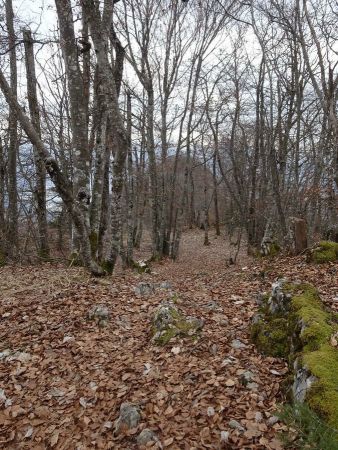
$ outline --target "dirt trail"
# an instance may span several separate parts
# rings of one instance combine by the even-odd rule
[[[284,361],[260,356],[249,341],[248,326],[255,309],[255,296],[261,288],[260,268],[242,253],[236,266],[226,267],[225,262],[230,253],[222,237],[212,241],[212,246],[202,247],[203,235],[195,232],[185,235],[180,260],[174,263],[168,261],[154,265],[152,275],[139,275],[128,271],[110,278],[94,279],[87,276],[82,269],[66,269],[49,265],[31,268],[6,267],[0,270],[1,295],[0,318],[0,352],[9,349],[12,357],[0,357],[0,386],[4,391],[0,401],[0,441],[2,448],[15,449],[137,449],[136,437],[140,430],[147,427],[155,431],[165,449],[277,449],[281,448],[275,434],[282,426],[278,423],[269,426],[269,419],[280,400],[280,384],[286,369]],[[138,296],[133,289],[142,281],[153,283],[169,281],[178,299],[178,306],[184,313],[204,319],[205,323],[200,339],[194,342],[189,338],[172,340],[166,347],[155,347],[150,340],[151,318],[158,304],[170,294],[167,290],[156,289],[151,296]],[[126,436],[114,437],[112,426],[118,415],[121,402],[137,402],[141,408],[142,420],[138,428]],[[110,319],[106,327],[100,328],[86,317],[93,304],[103,304],[109,307]],[[243,372],[253,373],[246,386],[243,380]],[[230,420],[236,420],[244,429],[231,428]],[[229,432],[228,443],[221,441]]]

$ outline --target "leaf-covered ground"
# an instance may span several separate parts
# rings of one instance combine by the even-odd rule
[[[255,298],[258,292],[270,288],[270,283],[279,276],[308,280],[316,284],[326,302],[333,306],[338,304],[337,265],[314,266],[306,264],[303,258],[288,258],[257,262],[240,253],[238,265],[227,267],[226,263],[229,253],[227,243],[222,237],[212,241],[212,245],[204,248],[202,234],[196,232],[185,234],[180,260],[176,263],[168,262],[154,264],[152,274],[141,275],[128,271],[103,279],[90,278],[81,268],[68,269],[47,264],[33,267],[5,267],[0,270],[0,446],[7,449],[137,449],[136,437],[143,428],[150,428],[156,433],[164,449],[282,449],[277,434],[284,426],[272,418],[277,404],[282,401],[281,383],[287,370],[284,360],[260,356],[249,340],[249,322],[256,308]],[[176,338],[163,348],[151,344],[151,319],[159,303],[171,295],[176,294],[178,308],[186,314],[204,319],[205,323],[199,340]],[[127,434],[115,436],[113,430],[121,404],[126,401],[138,404],[141,410],[142,419],[138,427]],[[92,306],[100,304],[109,307],[110,319],[107,326],[101,328],[87,317]],[[149,297],[135,294],[135,286],[144,281],[155,284],[166,281],[172,284],[171,290],[157,288]],[[253,373],[249,383],[243,383],[244,372]],[[233,428],[235,419],[243,429]]]

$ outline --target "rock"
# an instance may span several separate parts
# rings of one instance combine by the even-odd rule
[[[276,282],[272,284],[272,292],[270,297],[268,301],[269,309],[270,313],[274,315],[280,314],[284,314],[290,310],[291,295],[287,294],[283,292],[283,286],[287,280],[283,279],[280,279]]]
[[[161,288],[159,289],[168,290],[172,289],[172,284],[168,281],[163,281],[165,282],[161,282],[159,287]]]
[[[196,336],[204,325],[204,321],[197,318],[183,315],[171,301],[164,301],[159,307],[155,313],[153,321],[153,342],[159,345],[166,345],[174,336]]]
[[[293,396],[295,401],[302,403],[305,401],[306,395],[310,388],[312,384],[316,381],[316,377],[310,374],[306,368],[301,368],[297,370],[292,388]]]
[[[236,362],[236,358],[232,356],[228,356],[230,357],[224,359],[222,362],[221,366],[223,367],[228,365],[233,364]]]
[[[19,351],[15,352],[7,357],[7,361],[18,361],[24,364],[25,363],[29,362],[31,359],[31,354],[26,352],[20,352]]]
[[[1,352],[0,353],[0,360],[5,358],[10,355],[11,351],[10,349],[6,349]]]
[[[211,311],[223,311],[223,309],[218,303],[214,301],[209,301],[205,306],[205,308]]]
[[[152,430],[148,429],[145,429],[138,435],[137,440],[137,444],[140,445],[146,445],[151,442],[158,442],[158,439],[156,435]]]
[[[147,296],[152,294],[155,292],[155,288],[153,284],[151,283],[146,282],[142,282],[137,286],[134,288],[136,294],[142,296]]]
[[[208,407],[207,409],[207,413],[208,417],[211,417],[215,415],[215,409],[212,407]]]
[[[89,311],[88,315],[88,319],[91,320],[95,321],[99,326],[106,326],[109,320],[109,311],[107,307],[103,305],[96,305]]]
[[[279,420],[280,419],[276,416],[272,416],[267,420],[267,424],[270,428],[271,427],[276,424]]]
[[[228,424],[230,428],[239,430],[240,432],[244,432],[245,430],[245,428],[237,421],[233,419],[231,420],[230,420]]]
[[[253,380],[254,374],[250,371],[246,371],[240,376],[240,380],[243,385],[246,386]]]
[[[221,442],[225,442],[224,443],[228,442],[229,438],[229,432],[225,431],[221,431]]]
[[[245,348],[247,346],[239,340],[237,339],[236,339],[232,341],[231,346],[232,348],[237,349]]]
[[[254,382],[249,382],[251,383],[248,383],[246,387],[251,390],[258,390],[259,386],[258,384]]]
[[[149,274],[151,273],[151,269],[148,262],[143,260],[138,260],[140,261],[134,261],[134,268],[141,274],[145,273]]]
[[[131,403],[126,402],[121,404],[120,409],[120,415],[114,423],[114,431],[115,435],[125,432],[129,430],[137,427],[139,423],[141,418],[139,410],[136,405]]]

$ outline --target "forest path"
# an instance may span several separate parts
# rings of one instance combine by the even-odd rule
[[[34,267],[6,267],[0,269],[0,344],[0,425],[0,447],[11,449],[122,449],[137,449],[136,438],[141,429],[149,428],[155,431],[165,449],[281,449],[276,435],[283,425],[270,418],[281,400],[280,386],[287,367],[282,360],[261,356],[249,341],[249,324],[256,307],[255,296],[263,289],[270,290],[270,283],[281,273],[301,269],[302,261],[289,259],[287,263],[259,263],[240,254],[238,265],[227,267],[225,262],[229,255],[228,245],[223,238],[214,239],[209,247],[204,247],[202,232],[193,232],[185,234],[180,260],[175,263],[167,261],[154,264],[152,274],[139,275],[130,271],[101,279],[92,279],[80,268],[67,269],[46,264]],[[176,338],[163,348],[151,344],[151,320],[158,305],[169,296],[168,290],[158,288],[149,296],[136,295],[135,288],[141,281],[156,284],[170,281],[180,311],[206,321],[199,340]],[[141,407],[141,425],[126,436],[113,437],[113,425],[122,402],[135,402]],[[110,319],[106,327],[102,328],[86,318],[92,306],[100,304],[109,307]],[[334,283],[334,274],[321,267],[323,283]],[[267,265],[265,281],[261,277],[263,264]],[[248,378],[248,383],[243,382],[244,372]],[[314,277],[309,268],[308,277]]]

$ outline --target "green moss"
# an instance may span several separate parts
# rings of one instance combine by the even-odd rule
[[[316,263],[318,263],[333,262],[338,260],[338,243],[331,241],[321,241],[313,250],[311,253],[311,259]]]
[[[330,425],[338,429],[338,350],[330,345],[329,343],[325,343],[316,351],[305,353],[303,357],[304,362],[312,374],[316,376],[318,380],[315,382],[310,391],[307,400],[311,408],[313,408],[316,412],[325,417]]]
[[[292,306],[292,310],[295,314],[298,320],[304,324],[304,329],[300,336],[305,351],[313,351],[318,349],[322,343],[326,343],[332,333],[332,328],[330,324],[332,318],[330,313],[324,310],[317,291],[314,287],[308,284],[303,284],[301,285],[295,285],[294,290],[298,293],[293,296],[291,304]]]
[[[167,344],[173,337],[180,336],[185,337],[189,336],[193,337],[197,335],[199,330],[198,320],[186,319],[178,310],[173,307],[168,306],[168,312],[171,318],[172,319],[170,323],[165,325],[165,328],[162,328],[161,319],[155,319],[152,329],[152,333],[154,337],[155,344],[163,346]]]
[[[286,357],[288,354],[290,345],[288,336],[289,332],[289,324],[287,318],[272,318],[271,316],[269,320],[262,320],[252,325],[251,330],[251,337],[260,352],[276,357]]]
[[[289,357],[289,363],[293,362],[295,356],[300,356],[302,363],[317,379],[308,392],[306,400],[311,408],[318,414],[325,419],[330,426],[338,429],[338,350],[330,345],[330,337],[338,330],[337,315],[326,310],[321,301],[317,290],[310,284],[296,284],[284,283],[283,292],[291,295],[290,311],[281,316],[272,315],[269,311],[267,300],[263,299],[260,309],[263,318],[258,322],[252,325],[251,331],[252,337],[259,350],[268,355],[275,356]]]
[[[294,404],[286,404],[275,414],[288,426],[289,431],[281,435],[282,441],[285,449],[300,450],[304,449],[323,450],[338,450],[338,432],[322,420],[307,404],[296,403]]]
[[[131,267],[132,267],[137,270],[138,273],[141,274],[146,273],[150,274],[151,272],[151,270],[149,266],[149,261],[133,261],[135,260],[131,261]]]

